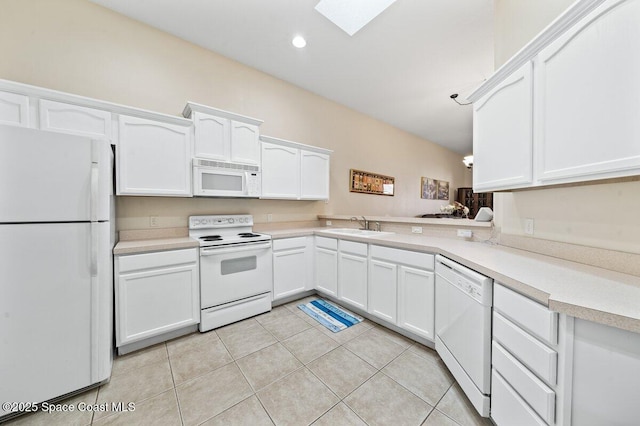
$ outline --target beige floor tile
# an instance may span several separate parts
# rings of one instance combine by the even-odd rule
[[[459,424],[464,426],[491,425],[491,423],[488,419],[480,417],[476,410],[469,401],[457,383],[456,382],[449,390],[438,404],[436,408]]]
[[[97,399],[97,404],[117,402],[127,403],[132,402],[138,403],[144,400],[157,395],[174,387],[168,359],[163,362],[158,362],[143,366],[133,370],[128,370],[126,374],[114,375],[109,383],[100,387]],[[99,411],[94,413],[94,421],[112,413],[109,412]]]
[[[228,426],[232,425],[243,426],[273,426],[273,423],[255,395],[248,398],[213,418],[202,424],[202,426]]]
[[[433,360],[431,361],[437,362],[442,361],[438,354],[435,350],[418,343],[414,343],[409,349],[409,351],[421,356],[426,359]]]
[[[123,412],[110,415],[94,422],[93,425],[100,426],[105,426],[120,425],[125,426],[129,425],[170,426],[174,425],[179,426],[181,422],[175,391],[172,389],[135,405],[135,411]]]
[[[421,426],[460,426],[460,425],[439,411],[434,409],[429,416]]]
[[[255,319],[252,318],[247,320],[230,325],[216,330],[218,335],[234,359],[237,359],[259,350],[277,342],[273,335],[262,327]]]
[[[338,402],[338,398],[306,368],[303,367],[260,391],[256,394],[276,425],[301,425],[310,424],[322,415]]]
[[[300,311],[301,313],[301,311],[298,307],[298,305],[302,304],[306,304],[314,300],[320,299],[322,298],[318,295],[314,295],[310,296],[293,301],[287,303],[283,305],[281,305],[293,312]]]
[[[340,344],[344,344],[357,337],[363,333],[367,331],[373,327],[372,323],[365,320],[344,330],[335,333],[320,324],[316,322],[315,328],[322,332],[324,334],[333,339]]]
[[[312,327],[283,341],[284,346],[299,360],[304,364],[306,364],[338,347],[338,343],[318,330]]]
[[[270,311],[254,317],[256,321],[262,324],[287,315],[291,314],[290,310],[283,306],[279,306],[274,308]]]
[[[118,375],[129,370],[134,370],[152,363],[166,361],[168,357],[166,349],[165,343],[162,343],[121,356],[117,356],[114,360],[112,374],[112,376]]]
[[[419,425],[425,420],[433,407],[428,404],[382,373],[378,373],[349,396],[343,401],[360,417],[368,424],[372,426],[381,425]]]
[[[236,361],[238,366],[254,390],[258,390],[278,380],[302,366],[302,365],[282,344],[278,343],[255,352]]]
[[[410,351],[406,351],[401,355],[385,367],[382,371],[406,388],[427,402],[431,405],[435,406],[450,387],[453,382],[453,380],[447,372],[444,366],[430,360],[424,358]]]
[[[312,327],[312,325],[284,308],[281,308],[286,311],[286,313],[274,318],[268,320],[262,323],[262,326],[270,332],[280,341],[282,341],[294,335]]]
[[[345,404],[341,402],[334,407],[313,423],[313,426],[367,426],[365,422],[361,419],[349,408]]]
[[[402,347],[406,349],[413,345],[414,341],[411,340],[402,335],[384,327],[380,326],[376,326],[371,329],[371,333],[384,337],[388,339]]]
[[[74,426],[83,426],[91,424],[93,413],[90,411],[79,411],[80,403],[87,405],[94,405],[96,401],[98,389],[93,389],[70,398],[66,399],[54,404],[54,406],[66,404],[74,407],[74,411],[56,411],[52,412],[46,411],[41,411],[36,413],[23,415],[13,420],[3,423],[3,426]]]
[[[308,364],[308,368],[339,397],[342,399],[375,374],[377,370],[359,357],[343,347],[338,348]]]
[[[175,384],[179,384],[209,372],[233,361],[233,359],[220,339],[215,332],[211,331],[207,333],[196,333],[167,343],[167,348],[169,355],[172,372]]]
[[[231,363],[211,372],[176,387],[177,394],[184,424],[188,426],[199,424],[217,415],[250,396],[254,393],[235,363]]]
[[[345,347],[359,356],[370,364],[379,369],[383,368],[387,364],[403,352],[405,348],[394,342],[380,335],[375,329],[371,329],[345,344]]]

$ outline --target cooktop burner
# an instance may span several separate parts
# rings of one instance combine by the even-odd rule
[[[204,236],[200,237],[201,240],[206,241],[219,241],[223,239],[223,237],[219,235],[211,235],[209,236]]]
[[[238,236],[242,238],[248,238],[261,236],[259,234],[249,233],[239,233]]]

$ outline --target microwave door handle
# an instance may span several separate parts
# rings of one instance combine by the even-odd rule
[[[242,244],[237,246],[226,248],[213,247],[209,248],[201,248],[200,253],[201,256],[207,256],[232,253],[252,250],[256,250],[267,249],[271,248],[271,242],[264,242],[262,243],[256,243],[254,244],[250,243]]]

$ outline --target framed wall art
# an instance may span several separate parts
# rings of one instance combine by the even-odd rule
[[[426,177],[421,177],[421,199],[438,200],[449,200],[449,182],[442,180],[438,180]]]
[[[381,195],[394,196],[395,178],[376,173],[367,172],[350,168],[350,186],[349,188],[350,192],[355,192]]]

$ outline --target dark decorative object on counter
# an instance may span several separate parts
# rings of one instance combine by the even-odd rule
[[[493,192],[481,193],[474,193],[472,188],[458,188],[457,201],[463,205],[469,208],[469,218],[473,219],[481,207],[488,207],[493,209]]]

